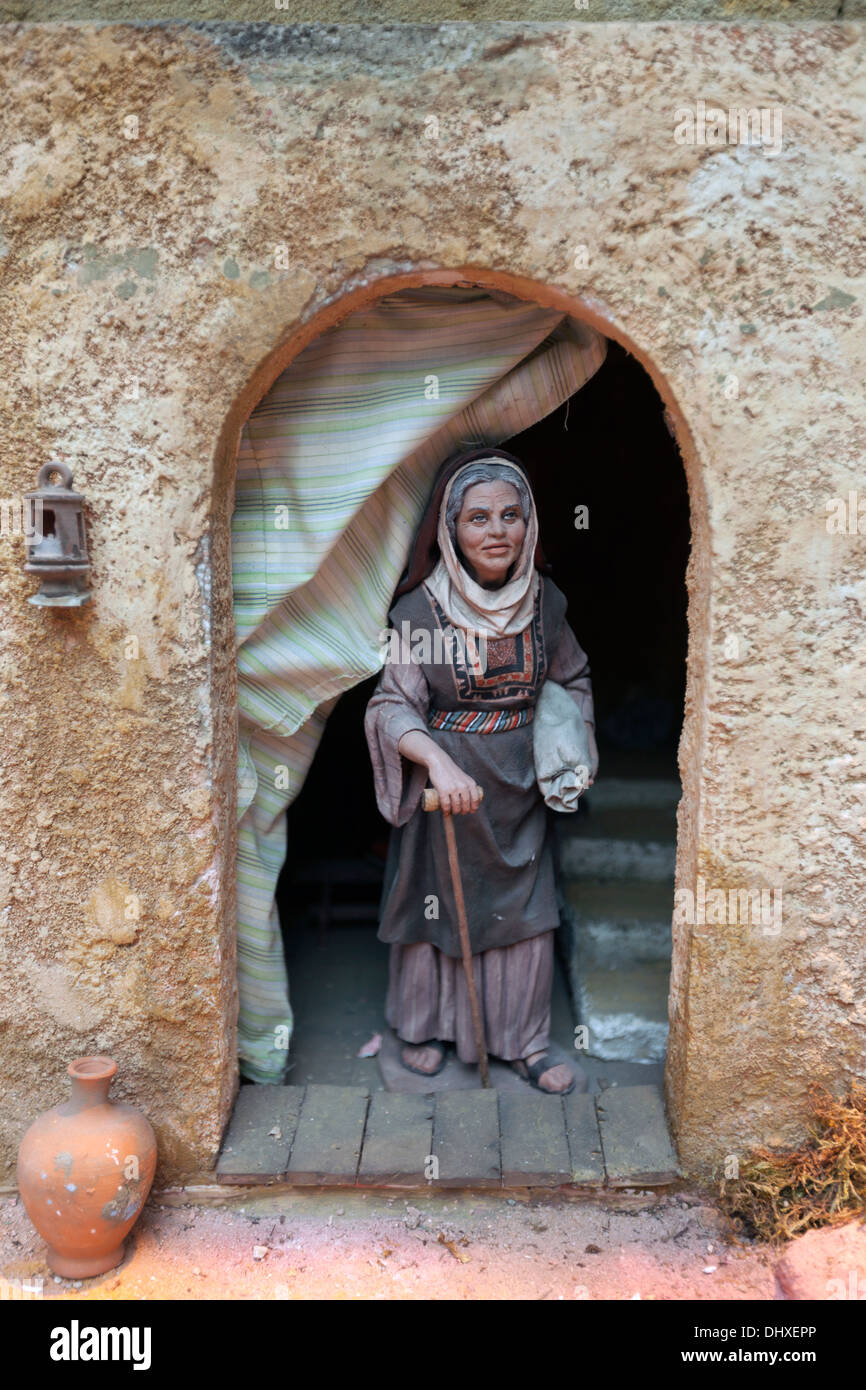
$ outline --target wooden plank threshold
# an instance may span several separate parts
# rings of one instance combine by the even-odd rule
[[[605,1188],[662,1187],[681,1177],[666,1123],[662,1096],[656,1086],[610,1087],[599,1095],[547,1096],[527,1088],[526,1094],[489,1090],[440,1092],[423,1096],[314,1084],[303,1087],[242,1086],[216,1168],[217,1183],[238,1185],[349,1186],[414,1189]]]

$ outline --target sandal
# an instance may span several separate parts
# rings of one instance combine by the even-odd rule
[[[443,1070],[446,1061],[447,1045],[435,1038],[423,1042],[413,1043],[400,1039],[401,1046],[400,1055],[401,1065],[407,1070],[417,1075],[428,1078],[437,1076]],[[402,1051],[404,1047],[415,1047],[419,1048],[428,1047],[434,1048],[440,1051],[441,1055],[439,1063],[435,1069],[431,1071],[424,1070],[410,1065],[403,1060]]]
[[[540,1085],[540,1079],[543,1074],[557,1065],[562,1065],[551,1059],[546,1051],[535,1063],[529,1063],[524,1059],[518,1059],[512,1062],[512,1066],[519,1076],[543,1094],[555,1096],[565,1096],[573,1092],[577,1083],[576,1078],[572,1078],[571,1084],[563,1090],[549,1090]]]

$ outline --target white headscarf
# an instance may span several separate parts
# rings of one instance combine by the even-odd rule
[[[425,584],[453,625],[490,639],[513,635],[524,630],[532,621],[539,582],[534,560],[538,534],[537,514],[531,488],[523,472],[509,460],[493,456],[477,459],[461,467],[447,483],[440,508],[437,533],[440,558]],[[499,589],[487,589],[473,580],[458,558],[445,521],[448,501],[455,483],[467,469],[494,462],[512,469],[525,482],[530,501],[530,510],[523,544],[510,580]]]

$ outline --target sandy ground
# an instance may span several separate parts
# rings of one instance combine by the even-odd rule
[[[773,1271],[777,1257],[764,1246],[729,1243],[718,1211],[695,1194],[623,1195],[616,1207],[584,1197],[520,1194],[358,1192],[334,1189],[266,1195],[235,1194],[227,1198],[208,1189],[195,1194],[173,1193],[153,1198],[128,1243],[124,1264],[108,1274],[76,1284],[56,1280],[46,1266],[43,1246],[17,1197],[0,1201],[0,1279],[7,1281],[7,1298],[20,1281],[42,1281],[42,1296],[75,1300],[102,1299],[507,1300],[661,1299],[772,1300],[782,1297]]]

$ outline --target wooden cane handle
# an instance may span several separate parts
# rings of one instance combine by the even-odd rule
[[[440,809],[439,796],[435,788],[425,788],[422,794],[422,806],[424,811],[435,811]],[[478,787],[479,795],[479,801],[483,799],[483,790]]]

